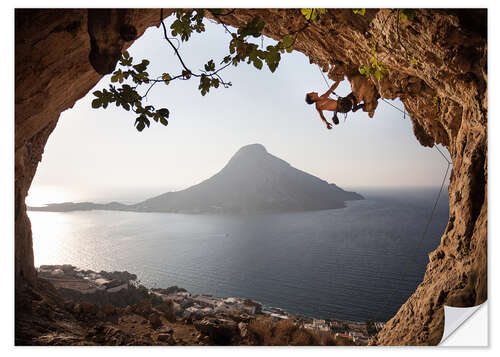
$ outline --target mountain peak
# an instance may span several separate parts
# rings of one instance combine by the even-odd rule
[[[230,161],[230,162],[240,161],[240,159],[249,160],[247,159],[254,160],[259,160],[264,157],[269,156],[269,154],[266,149],[262,144],[256,144],[252,144],[241,147],[233,156]]]
[[[254,144],[250,144],[242,147],[238,150],[236,154],[241,153],[267,153],[267,151],[265,147],[261,144],[256,143]]]

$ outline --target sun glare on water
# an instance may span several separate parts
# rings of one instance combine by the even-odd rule
[[[62,264],[66,263],[65,258],[71,239],[71,218],[60,213],[48,212],[38,212],[28,211],[28,215],[30,219],[33,231],[33,245],[35,262],[35,266],[42,264]],[[67,237],[66,241],[63,237]]]

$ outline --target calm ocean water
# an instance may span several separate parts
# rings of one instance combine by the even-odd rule
[[[35,265],[66,263],[93,270],[125,270],[135,273],[146,286],[153,287],[181,286],[193,293],[204,293],[220,296],[248,297],[269,306],[281,307],[291,313],[321,318],[333,318],[361,321],[371,318],[383,320],[391,317],[413,292],[423,276],[430,252],[438,245],[448,219],[448,202],[446,189],[442,195],[436,213],[420,252],[416,248],[432,208],[438,188],[390,191],[357,191],[365,196],[367,200],[348,202],[345,209],[257,216],[226,216],[98,211],[58,213],[40,212],[28,212],[33,226]],[[411,261],[407,273],[403,274],[407,261]]]

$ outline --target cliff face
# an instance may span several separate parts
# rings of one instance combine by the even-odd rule
[[[348,10],[330,9],[326,14],[298,33],[295,47],[326,71],[331,79],[348,78],[355,96],[366,103],[365,110],[372,114],[376,109],[378,98],[401,99],[412,121],[415,135],[422,145],[429,146],[439,143],[447,147],[454,164],[449,187],[450,219],[439,246],[431,255],[424,279],[411,297],[372,342],[378,344],[436,344],[440,341],[444,325],[442,305],[469,306],[483,303],[487,297],[487,75],[486,10],[417,10],[414,20],[402,22],[392,10],[368,9],[363,17]],[[48,137],[56,125],[60,113],[86,94],[116,62],[121,50],[131,44],[123,30],[133,26],[140,37],[146,28],[159,23],[160,14],[158,10],[72,10],[16,11],[15,226],[16,288],[25,285],[36,286],[30,225],[24,201]],[[303,27],[305,21],[299,10],[239,9],[222,19],[227,24],[239,27],[257,15],[266,23],[264,34],[276,39]],[[360,75],[358,67],[370,63],[374,47],[376,59],[389,67],[390,71],[381,80]]]
[[[90,11],[86,10],[55,10],[16,10],[15,21],[15,196],[15,263],[16,285],[28,282],[32,285],[36,285],[36,276],[34,268],[31,228],[26,212],[25,200],[48,137],[56,126],[60,113],[73,106],[76,101],[84,96],[103,77],[92,66],[91,59],[101,73],[110,68],[109,62],[118,60],[121,51],[132,43],[121,38],[120,31],[123,25],[134,24],[139,37],[146,28],[159,23],[159,10],[143,10],[139,11],[113,10]]]

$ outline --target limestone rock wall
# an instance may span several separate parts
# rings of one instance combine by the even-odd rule
[[[92,67],[91,60],[102,68],[101,73],[110,68],[108,57],[116,63],[123,48],[128,47],[132,42],[123,40],[120,35],[120,30],[124,24],[131,24],[137,29],[137,36],[141,35],[146,28],[159,23],[160,10],[90,10],[82,9],[60,10],[39,10],[17,9],[15,16],[15,216],[15,264],[16,286],[20,277],[32,284],[36,284],[30,223],[26,213],[25,199],[43,152],[46,141],[56,125],[61,112],[72,107],[76,101],[86,95],[89,91],[103,77]]]
[[[385,9],[367,9],[365,16],[356,15],[349,9],[329,9],[327,13],[298,33],[295,47],[326,71],[332,80],[347,77],[356,96],[366,103],[365,110],[370,116],[376,111],[379,98],[401,98],[412,121],[415,135],[422,145],[431,146],[437,143],[446,145],[454,164],[449,189],[450,219],[438,248],[432,253],[423,282],[372,342],[376,344],[438,344],[443,330],[443,305],[470,306],[484,302],[487,297],[487,69],[486,10],[418,10],[413,21],[400,21],[396,11]],[[105,73],[112,71],[121,50],[132,44],[124,33],[130,34],[130,25],[135,28],[139,37],[148,26],[159,25],[160,9],[122,10],[75,10],[16,10],[15,181],[15,247],[16,281],[36,285],[30,225],[24,202],[47,139],[54,128],[61,112],[69,108],[89,91]],[[266,24],[263,32],[276,40],[305,26],[305,20],[298,9],[239,9],[220,19],[229,25],[240,26],[258,15]],[[361,75],[358,70],[361,65],[368,64],[373,56],[391,69],[381,80]],[[172,12],[165,10],[165,17]]]

